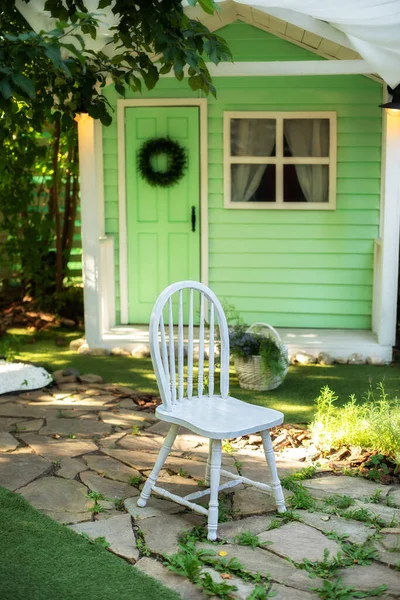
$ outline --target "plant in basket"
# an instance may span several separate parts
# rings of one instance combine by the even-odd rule
[[[260,391],[274,389],[281,384],[287,372],[289,364],[287,346],[282,343],[278,333],[273,327],[264,323],[257,323],[249,327],[243,323],[239,315],[234,311],[234,307],[229,306],[227,312],[231,323],[229,327],[230,351],[234,359],[234,363],[240,386],[244,389],[250,389]]]

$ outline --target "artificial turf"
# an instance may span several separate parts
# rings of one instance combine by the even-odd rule
[[[28,504],[23,497],[0,487],[0,600],[177,600],[181,597],[100,546],[75,533],[67,527],[59,524],[39,512]]]
[[[348,401],[351,394],[355,394],[361,402],[369,389],[376,390],[378,383],[383,382],[387,393],[392,397],[400,397],[400,363],[390,366],[350,365],[335,365],[329,366],[314,365],[310,366],[291,366],[283,384],[275,390],[264,392],[256,392],[240,389],[233,367],[230,378],[230,394],[248,402],[277,409],[284,413],[286,422],[297,423],[307,423],[312,419],[315,399],[323,386],[328,385],[339,397],[339,405]],[[18,350],[17,359],[31,362],[44,367],[51,371],[73,367],[84,373],[100,374],[105,382],[127,386],[146,393],[158,393],[157,386],[150,359],[136,359],[125,357],[80,355],[68,349],[68,342],[82,336],[81,332],[61,330],[51,330],[40,333],[28,333],[26,329],[13,329],[2,338]],[[65,338],[67,345],[63,347],[56,346],[55,338]]]

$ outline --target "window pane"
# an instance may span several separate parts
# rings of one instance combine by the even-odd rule
[[[231,156],[275,156],[276,122],[274,119],[254,119],[243,118],[231,120]]]
[[[276,196],[276,188],[275,165],[241,164],[233,164],[231,167],[231,202],[275,202]]]
[[[329,156],[329,119],[284,119],[284,156],[293,157],[325,157]]]
[[[284,165],[284,202],[329,202],[328,194],[329,186],[329,169],[328,165]]]

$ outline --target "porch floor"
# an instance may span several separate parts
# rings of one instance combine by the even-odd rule
[[[322,351],[327,352],[335,358],[348,357],[354,353],[361,353],[365,358],[369,356],[380,357],[389,363],[392,359],[392,350],[391,346],[382,345],[378,343],[376,334],[369,330],[321,329],[277,328],[283,342],[289,347],[289,356],[303,351],[316,356]],[[110,349],[117,346],[130,350],[140,345],[149,344],[149,330],[147,325],[128,325],[111,328],[103,333],[101,345]]]

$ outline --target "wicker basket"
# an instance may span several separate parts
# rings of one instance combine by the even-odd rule
[[[261,357],[258,355],[254,355],[248,358],[234,357],[234,364],[240,387],[246,389],[257,391],[265,391],[277,388],[282,382],[288,371],[288,347],[284,344],[282,344],[281,339],[277,331],[271,326],[265,323],[256,323],[247,329],[248,333],[257,330],[257,333],[273,336],[276,340],[286,361],[287,366],[281,376],[273,375],[261,365]]]

